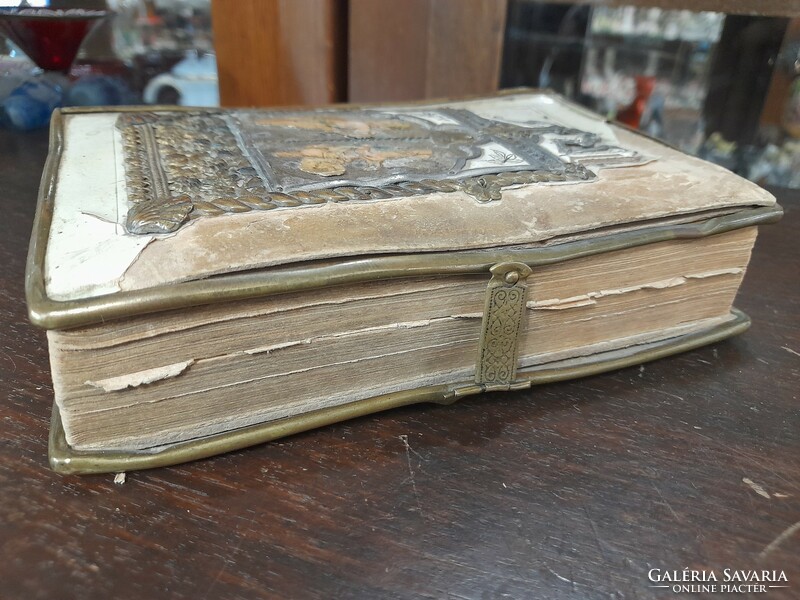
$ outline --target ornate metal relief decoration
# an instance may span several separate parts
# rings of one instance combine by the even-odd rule
[[[466,110],[453,108],[279,111],[238,110],[234,111],[205,110],[156,113],[122,113],[116,122],[123,141],[128,198],[132,205],[125,224],[130,233],[151,234],[175,232],[185,221],[203,216],[351,201],[378,201],[417,195],[463,191],[482,203],[501,200],[503,187],[536,183],[589,181],[597,177],[586,165],[600,166],[641,163],[643,158],[630,150],[605,144],[597,135],[542,122],[515,124],[486,119]]]

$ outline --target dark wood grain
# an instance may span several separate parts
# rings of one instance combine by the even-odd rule
[[[111,476],[58,476],[46,467],[46,441],[52,394],[44,333],[27,325],[23,294],[24,261],[46,144],[45,136],[0,133],[0,599],[318,598],[582,598],[669,598],[672,593],[647,587],[649,568],[785,569],[791,587],[758,596],[768,598],[796,598],[800,593],[800,531],[779,537],[800,521],[800,325],[798,240],[800,205],[798,194],[779,193],[788,213],[780,224],[763,228],[738,304],[753,317],[754,328],[739,338],[644,366],[520,393],[493,394],[467,399],[451,407],[423,406],[395,410],[185,466],[129,474],[125,485],[114,485]]]
[[[215,51],[217,58],[221,102],[223,106],[270,106],[332,103],[345,100],[346,5],[344,0],[212,0],[212,13]]]
[[[348,30],[348,101],[353,102],[397,101],[485,94],[498,90],[507,0],[350,0]]]

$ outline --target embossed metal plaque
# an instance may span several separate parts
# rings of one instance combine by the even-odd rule
[[[636,162],[642,157],[631,151],[604,143],[597,135],[537,120],[518,124],[487,119],[462,108],[390,108],[301,111],[211,110],[122,113],[117,122],[124,148],[128,197],[132,205],[125,224],[129,232],[144,234],[173,232],[187,220],[207,215],[311,206],[330,202],[381,201],[423,194],[465,192],[481,202],[499,201],[504,187],[532,183],[592,181],[596,174],[585,165],[606,165],[621,161]]]
[[[517,361],[517,347],[526,305],[527,286],[526,279],[531,273],[531,268],[522,263],[507,262],[497,264],[491,268],[492,277],[487,288],[475,380],[479,384],[483,384],[486,389],[505,389],[513,383],[516,375]]]

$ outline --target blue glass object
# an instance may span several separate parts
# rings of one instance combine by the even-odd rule
[[[63,86],[45,77],[36,77],[27,80],[13,90],[0,106],[0,122],[7,128],[23,131],[41,128],[48,125],[52,111],[63,104],[64,90]]]
[[[121,78],[104,75],[90,75],[79,80],[70,87],[66,94],[64,105],[69,106],[109,106],[136,103],[135,95]]]

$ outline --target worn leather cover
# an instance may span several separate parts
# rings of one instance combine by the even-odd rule
[[[43,269],[47,297],[56,301],[78,301],[123,291],[140,291],[221,274],[334,258],[448,251],[552,243],[618,227],[646,227],[665,219],[699,219],[705,212],[775,204],[772,195],[728,171],[611,124],[551,93],[512,92],[486,99],[388,107],[339,107],[305,110],[148,110],[132,112],[68,113],[63,115],[63,143],[55,176],[53,216]]]

